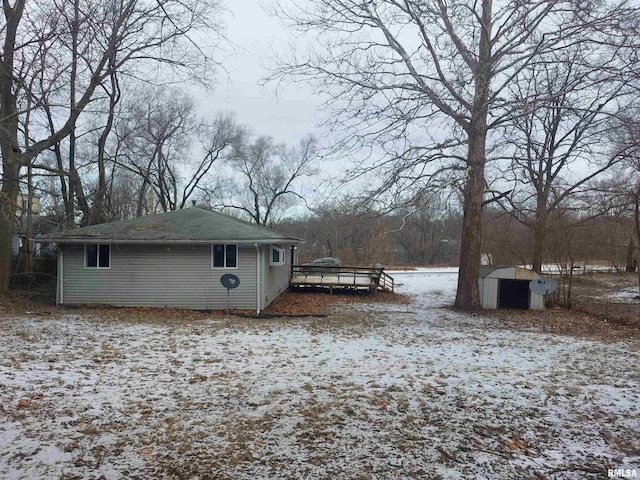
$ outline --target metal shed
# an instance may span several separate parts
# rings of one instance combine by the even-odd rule
[[[481,267],[480,272],[479,285],[482,308],[487,309],[507,308],[544,310],[544,296],[535,294],[528,289],[530,281],[541,277],[533,271],[519,267]]]

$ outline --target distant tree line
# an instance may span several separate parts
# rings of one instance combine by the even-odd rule
[[[327,206],[312,215],[297,219],[286,219],[275,226],[280,230],[304,240],[299,249],[299,258],[302,263],[321,257],[337,257],[345,264],[357,265],[382,264],[386,266],[456,266],[460,258],[461,211],[442,212],[431,207],[409,214],[406,210],[384,214],[372,211],[348,211],[338,206]],[[637,272],[639,254],[635,246],[636,238],[631,233],[635,227],[631,216],[582,215],[573,210],[564,210],[553,213],[549,220],[550,227],[542,254],[545,266],[565,274],[577,270],[600,268],[615,271]],[[531,266],[534,258],[535,233],[511,213],[492,206],[484,213],[483,264],[506,266],[515,265]]]

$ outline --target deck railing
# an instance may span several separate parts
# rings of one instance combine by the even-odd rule
[[[382,270],[380,270],[379,285],[382,289],[385,289],[394,292],[395,282],[393,277],[392,277]]]
[[[324,266],[313,265],[293,265],[291,268],[291,278],[296,280],[295,284],[318,285],[326,285],[362,287],[379,288],[393,292],[394,290],[394,279],[386,273],[383,268],[377,267]]]

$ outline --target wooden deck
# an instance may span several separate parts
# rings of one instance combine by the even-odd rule
[[[361,267],[294,265],[291,272],[290,286],[303,287],[356,288],[367,289],[374,292],[380,290],[394,292],[394,279],[384,272],[382,268],[368,267]]]

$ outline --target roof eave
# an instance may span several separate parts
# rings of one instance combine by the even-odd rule
[[[289,238],[257,239],[211,239],[207,240],[199,239],[156,239],[152,240],[146,239],[118,239],[110,238],[90,237],[74,238],[54,237],[44,238],[34,239],[40,242],[49,242],[61,244],[82,244],[91,243],[114,244],[204,244],[219,243],[242,244],[264,244],[287,243],[303,243],[303,239]]]

